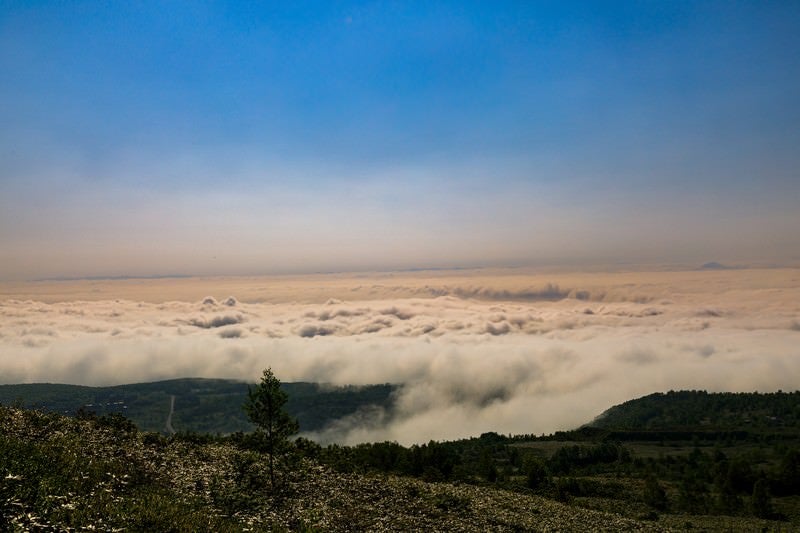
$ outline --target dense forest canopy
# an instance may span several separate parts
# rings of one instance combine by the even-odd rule
[[[797,428],[800,424],[800,391],[767,393],[752,392],[748,393],[712,393],[701,391],[670,391],[666,393],[656,393],[611,407],[588,425],[595,427],[618,429],[699,429],[711,427],[718,429],[760,429]]]

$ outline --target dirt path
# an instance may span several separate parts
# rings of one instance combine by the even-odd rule
[[[176,432],[172,425],[172,418],[174,411],[175,399],[175,395],[171,395],[170,404],[170,410],[167,418],[165,426],[166,431],[173,435],[176,433]]]

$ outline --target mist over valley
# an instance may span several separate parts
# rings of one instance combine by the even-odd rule
[[[351,385],[398,384],[392,417],[377,408],[340,421],[313,436],[324,442],[352,443],[391,440],[405,444],[466,437],[487,432],[539,434],[578,427],[609,406],[652,392],[685,389],[720,391],[791,390],[800,378],[800,367],[796,364],[800,283],[794,269],[651,271],[583,273],[523,272],[512,270],[301,276],[292,278],[129,280],[5,284],[2,291],[13,296],[0,303],[0,341],[4,355],[0,374],[4,383],[61,383],[102,386],[188,377],[223,378],[252,382],[268,366],[283,380]],[[123,299],[132,289],[151,296],[145,301]]]

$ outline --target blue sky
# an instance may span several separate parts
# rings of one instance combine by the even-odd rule
[[[171,273],[220,274],[486,265],[724,261],[800,263],[800,4],[793,2],[290,2],[1,2],[0,16],[0,278]]]

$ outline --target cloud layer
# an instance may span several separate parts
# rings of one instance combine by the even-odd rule
[[[52,302],[8,299],[0,302],[0,381],[5,382],[60,382],[97,385],[191,376],[255,379],[269,365],[283,381],[321,381],[339,384],[402,383],[393,415],[371,410],[315,436],[324,441],[354,442],[389,439],[406,443],[471,435],[491,430],[506,433],[539,433],[574,427],[590,420],[612,404],[658,390],[697,388],[713,390],[758,390],[793,389],[800,380],[799,332],[800,284],[796,271],[741,271],[721,273],[662,273],[643,278],[624,273],[584,278],[581,286],[554,283],[514,286],[505,278],[470,280],[448,278],[383,281],[362,278],[336,281],[335,295],[350,293],[354,298],[307,302],[302,290],[281,302],[248,302],[246,297],[199,297],[192,301],[149,302],[111,299]],[[371,299],[361,298],[364,285],[369,286]]]

